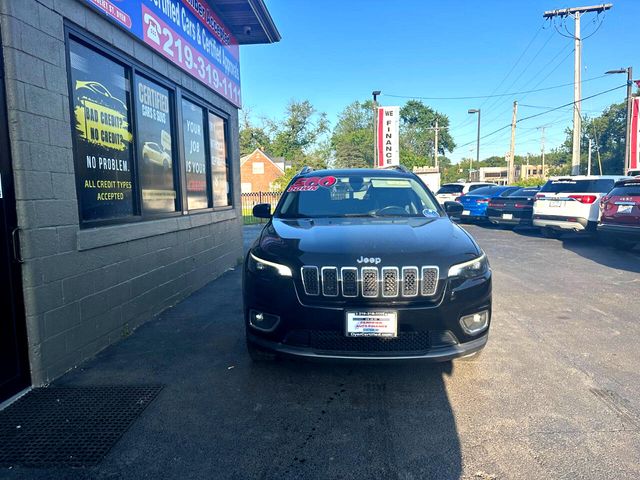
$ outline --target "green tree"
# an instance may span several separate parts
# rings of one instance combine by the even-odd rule
[[[338,120],[331,137],[331,146],[334,152],[334,166],[338,168],[373,167],[373,148],[374,144],[373,123],[373,101],[360,102],[356,101],[346,106],[340,114]]]
[[[250,154],[257,148],[259,148],[268,153],[270,153],[271,147],[271,139],[268,132],[264,126],[255,125],[250,119],[250,112],[248,109],[243,111],[240,126],[239,139],[240,155],[243,156]]]
[[[624,168],[626,125],[626,111],[625,102],[613,104],[606,108],[601,115],[591,118],[585,117],[582,122],[581,141],[581,152],[580,173],[587,174],[589,138],[592,140],[592,174],[620,174]],[[562,145],[555,151],[549,162],[553,167],[554,174],[569,174],[571,170],[572,147],[573,143],[572,136],[573,131],[568,127],[565,131],[566,138]],[[602,172],[599,166],[598,153],[602,166]]]
[[[287,105],[285,119],[281,122],[269,121],[269,127],[273,133],[273,139],[270,153],[275,156],[281,156],[288,160],[293,161],[310,152],[324,134],[328,132],[328,122],[325,113],[319,113],[308,100],[303,101],[292,101]]]
[[[447,151],[451,152],[455,147],[455,142],[448,131],[449,121],[447,116],[436,111],[419,100],[409,100],[400,110],[400,162],[408,168],[418,166],[433,165],[433,155],[435,140],[435,132],[433,128],[437,119],[439,128],[438,154],[446,154]]]

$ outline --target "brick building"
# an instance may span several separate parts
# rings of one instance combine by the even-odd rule
[[[2,59],[0,75],[0,402],[32,385],[42,385],[64,373],[238,263],[242,257],[238,117],[240,102],[239,45],[278,42],[280,36],[262,0],[126,0],[0,0]]]
[[[258,147],[254,152],[241,158],[241,193],[264,192],[272,191],[273,187],[273,182],[283,175],[286,169],[290,167],[283,158],[274,159],[262,151]]]

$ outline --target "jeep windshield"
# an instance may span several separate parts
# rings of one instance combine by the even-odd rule
[[[363,217],[439,217],[443,214],[436,201],[423,185],[411,178],[392,176],[370,176],[349,174],[344,176],[335,175],[312,177],[300,177],[290,184],[275,214],[277,218]]]

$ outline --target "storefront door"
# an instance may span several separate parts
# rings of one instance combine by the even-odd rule
[[[22,291],[18,247],[18,238],[15,198],[14,194],[9,143],[5,97],[4,70],[0,59],[0,403],[28,386],[30,381],[26,335],[26,327]]]

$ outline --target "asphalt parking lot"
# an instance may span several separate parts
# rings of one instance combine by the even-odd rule
[[[427,479],[638,478],[640,474],[640,381],[638,347],[640,329],[640,249],[621,253],[582,236],[559,240],[544,239],[532,230],[513,231],[466,225],[489,256],[494,273],[494,309],[490,342],[480,357],[444,364],[407,363],[378,365],[281,362],[270,365],[253,365],[244,349],[239,269],[228,273],[56,383],[70,385],[97,385],[115,383],[163,383],[164,389],[97,468],[38,470],[20,468],[0,469],[0,478],[131,479],[283,479],[306,478],[339,479]],[[260,227],[248,227],[247,243]]]

